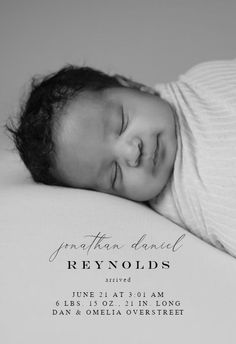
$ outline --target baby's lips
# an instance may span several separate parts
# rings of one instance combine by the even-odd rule
[[[154,165],[156,165],[158,160],[159,154],[158,155],[159,151],[159,144],[158,135],[157,138],[156,148],[153,154],[153,157]]]

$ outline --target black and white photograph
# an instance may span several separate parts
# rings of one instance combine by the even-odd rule
[[[0,87],[0,319],[1,340],[5,344],[54,344],[75,343],[98,344],[163,344],[235,343],[236,299],[236,8],[235,0],[39,0],[1,0],[0,5],[0,42],[1,46]]]

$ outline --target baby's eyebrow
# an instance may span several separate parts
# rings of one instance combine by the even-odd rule
[[[103,130],[104,128],[103,132],[104,138],[106,138],[110,131],[111,123],[111,117],[104,114],[103,115],[103,120],[102,118],[103,124]]]
[[[120,106],[117,104],[110,104],[112,105],[108,105],[104,106],[102,116],[101,115],[103,126],[103,140],[107,141],[106,140],[112,131],[119,131],[121,124],[122,118],[120,114]],[[102,163],[102,161],[99,167],[98,166],[98,171],[96,175],[96,185],[98,188],[102,186],[102,190],[103,188],[105,192],[111,189],[111,169],[113,161],[109,161],[106,163]]]
[[[120,122],[119,113],[120,106],[112,104],[113,105],[108,106],[108,105],[104,107],[105,109],[103,114],[104,132],[104,136],[105,138],[107,134],[110,134],[110,131],[113,130],[119,129]]]

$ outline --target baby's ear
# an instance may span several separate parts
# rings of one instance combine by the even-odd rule
[[[121,75],[115,74],[114,76],[122,86],[131,88],[140,90],[140,91],[152,94],[156,94],[156,91],[152,88],[140,83],[136,82]]]

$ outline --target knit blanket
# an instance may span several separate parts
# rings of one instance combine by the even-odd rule
[[[161,97],[170,103],[176,115],[176,125],[178,148],[173,173],[162,193],[150,202],[151,207],[159,213],[191,232],[200,238],[218,248],[227,252],[236,257],[236,60],[229,61],[218,61],[202,63],[191,69],[185,74],[180,76],[177,82],[156,85],[155,89]]]

